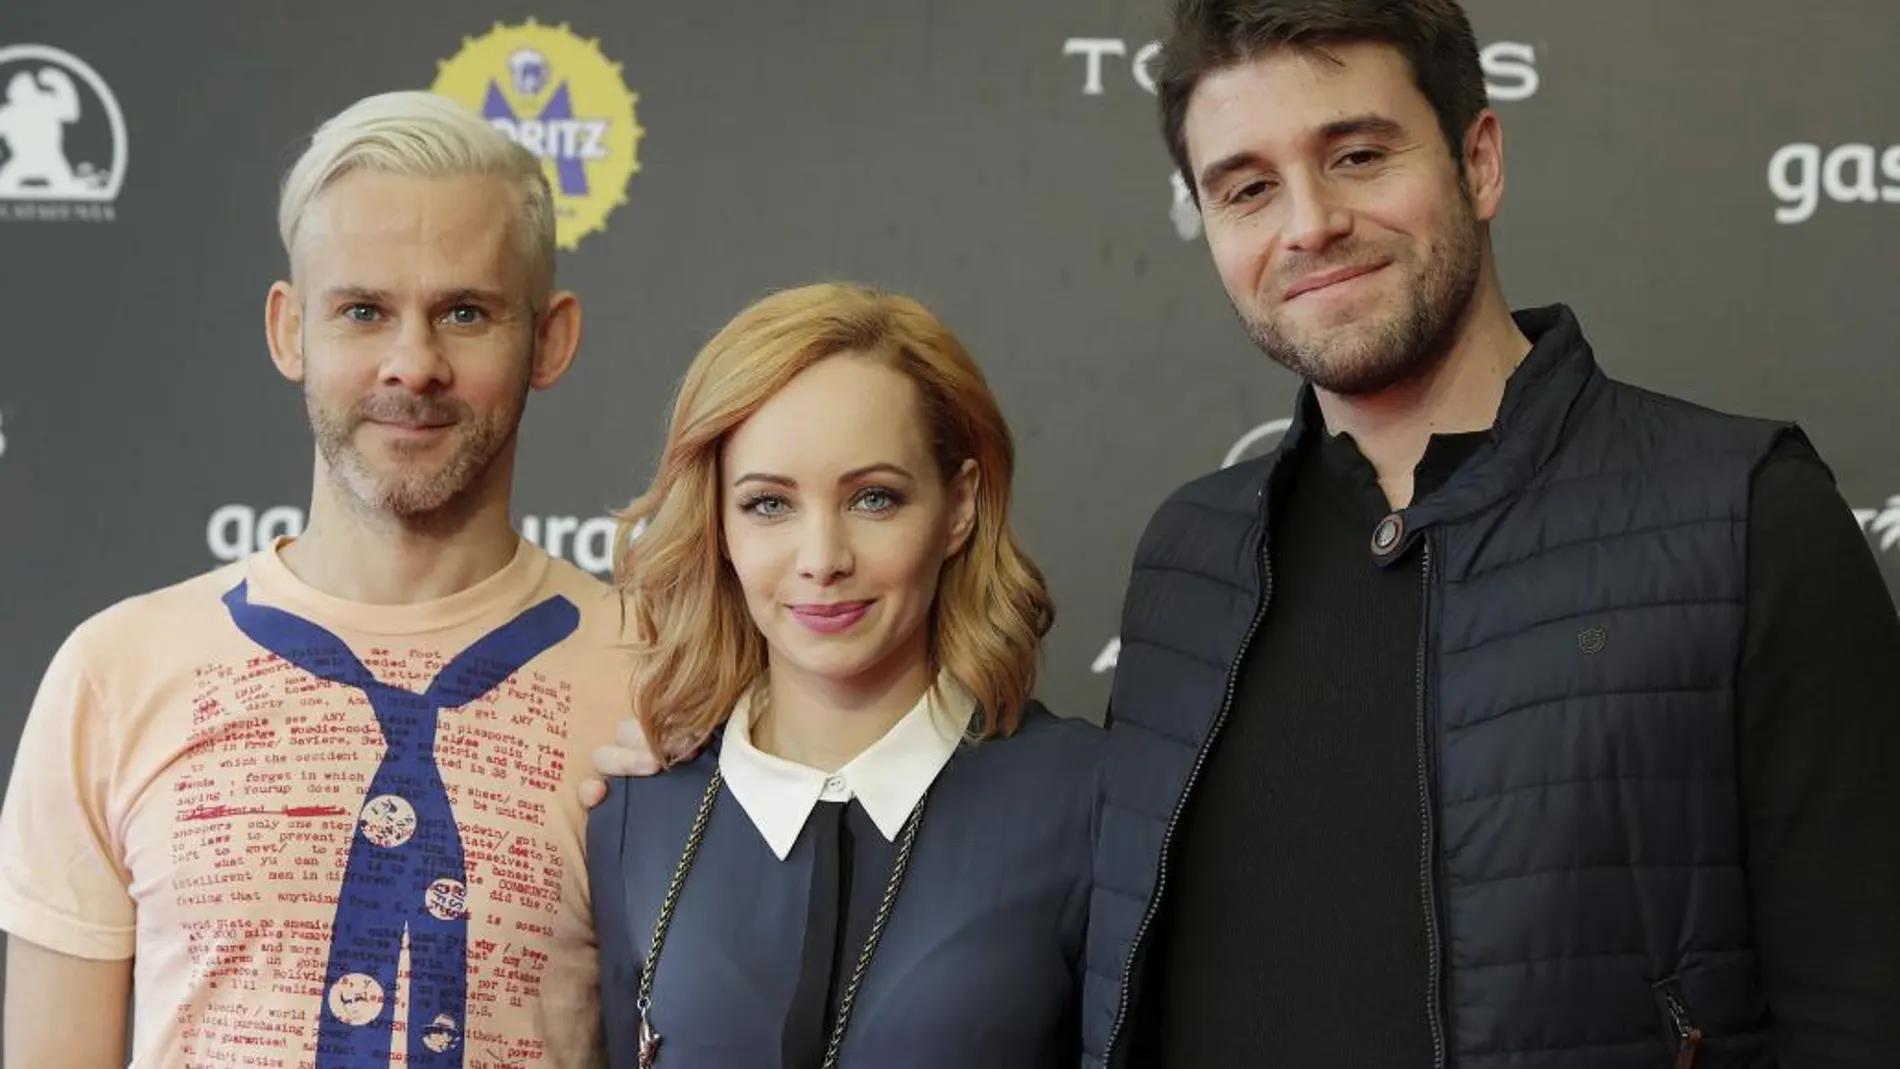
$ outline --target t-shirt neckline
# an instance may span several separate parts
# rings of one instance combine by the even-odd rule
[[[294,575],[281,558],[281,550],[293,541],[295,536],[281,535],[268,547],[252,555],[248,567],[248,578],[254,597],[287,608],[298,607],[331,625],[370,634],[399,635],[444,631],[524,605],[544,580],[550,559],[527,539],[519,537],[515,554],[501,569],[472,585],[447,596],[422,602],[398,604],[373,604],[341,598],[317,589]]]

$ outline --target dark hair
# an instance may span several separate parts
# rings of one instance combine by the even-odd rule
[[[1471,23],[1457,0],[1176,0],[1157,85],[1163,130],[1171,156],[1197,203],[1199,194],[1188,157],[1183,128],[1189,100],[1202,78],[1214,71],[1252,60],[1280,47],[1320,54],[1330,45],[1378,43],[1394,46],[1407,60],[1415,82],[1433,110],[1462,177],[1464,131],[1489,102]]]

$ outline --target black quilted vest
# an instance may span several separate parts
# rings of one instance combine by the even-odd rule
[[[1429,987],[1438,1065],[1472,1069],[1648,1069],[1676,1065],[1686,1030],[1700,1032],[1696,1067],[1772,1066],[1764,1007],[1750,946],[1735,761],[1734,688],[1745,610],[1745,535],[1751,473],[1787,426],[1715,413],[1605,378],[1569,309],[1557,305],[1515,316],[1535,348],[1510,381],[1491,439],[1436,493],[1387,519],[1385,554],[1370,530],[1366,551],[1384,563],[1424,540],[1428,591],[1418,658],[1419,791],[1428,829],[1420,850],[1420,906],[1434,958]],[[1278,452],[1187,484],[1161,506],[1140,541],[1124,606],[1097,856],[1084,1013],[1085,1067],[1126,1064],[1128,1002],[1165,978],[1142,974],[1144,943],[1167,888],[1168,844],[1207,747],[1217,744],[1247,644],[1271,604],[1272,556],[1265,537],[1277,463],[1308,434],[1323,433],[1309,389]]]

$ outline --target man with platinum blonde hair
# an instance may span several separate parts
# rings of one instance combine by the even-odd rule
[[[510,183],[518,194],[516,237],[529,272],[531,295],[544,304],[553,287],[557,221],[543,162],[465,106],[434,93],[399,91],[366,98],[318,128],[308,149],[286,176],[279,205],[279,232],[286,250],[293,255],[299,228],[314,199],[341,174],[352,169],[371,169],[418,177],[489,176]]]
[[[542,163],[464,107],[429,93],[397,92],[366,98],[320,126],[283,184],[278,222],[290,269],[266,296],[267,339],[276,369],[302,388],[315,443],[308,526],[244,560],[109,607],[78,626],[55,655],[32,706],[0,818],[0,928],[8,933],[3,1063],[76,1069],[115,1066],[591,1066],[601,1064],[597,961],[582,849],[585,817],[576,789],[590,749],[609,739],[626,700],[620,598],[605,585],[521,538],[509,521],[516,436],[529,391],[551,387],[570,366],[581,338],[579,300],[554,288],[554,215]]]

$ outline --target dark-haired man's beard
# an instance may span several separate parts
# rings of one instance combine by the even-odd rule
[[[374,395],[342,413],[324,409],[306,392],[306,405],[316,442],[332,478],[344,495],[367,512],[407,521],[423,520],[449,511],[482,482],[514,438],[526,404],[526,381],[512,406],[478,413],[459,400],[401,393]],[[371,420],[445,423],[448,442],[380,443],[372,446],[376,456],[367,455],[358,435]]]
[[[1421,250],[1415,246],[1400,251],[1386,269],[1403,272],[1401,295],[1340,324],[1323,328],[1293,327],[1280,316],[1258,314],[1235,303],[1235,309],[1256,345],[1270,358],[1321,389],[1337,395],[1360,396],[1375,394],[1428,373],[1442,361],[1474,295],[1482,266],[1482,233],[1466,202],[1460,197],[1454,214],[1442,232],[1442,240]],[[1386,258],[1382,251],[1347,244],[1315,260],[1298,262],[1274,281],[1281,292],[1288,280],[1316,272]]]

